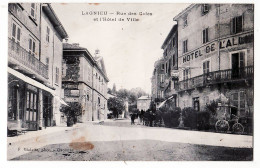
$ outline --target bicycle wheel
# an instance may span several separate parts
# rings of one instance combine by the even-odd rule
[[[215,125],[216,131],[219,132],[227,132],[229,129],[229,125],[227,121],[225,120],[218,120]]]
[[[233,133],[240,134],[242,134],[244,132],[244,128],[242,124],[238,123],[235,123],[232,128]]]

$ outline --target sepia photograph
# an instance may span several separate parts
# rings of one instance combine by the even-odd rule
[[[6,37],[7,49],[7,92],[6,102],[7,114],[6,150],[8,162],[23,161],[250,161],[254,161],[254,19],[255,4],[251,3],[84,3],[60,3],[56,1],[52,3],[30,2],[8,2],[7,7],[7,33]]]

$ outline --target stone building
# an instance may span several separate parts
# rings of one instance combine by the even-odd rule
[[[177,25],[174,25],[169,33],[166,38],[161,47],[163,50],[163,57],[159,59],[159,60],[155,62],[154,67],[153,75],[151,79],[152,83],[152,99],[155,100],[155,101],[157,105],[165,99],[169,98],[169,97],[173,96],[171,100],[174,105],[175,106],[176,106],[177,98],[177,92],[176,90],[178,86],[178,55],[177,57],[178,51],[177,52],[178,44],[177,45],[178,40]]]
[[[68,36],[64,28],[57,17],[50,4],[32,3],[10,3],[8,6],[8,129],[18,129],[37,130],[43,128],[41,127],[58,125],[60,123],[59,110],[59,106],[60,102],[64,102],[60,99],[61,82],[59,75],[59,71],[54,71],[55,68],[61,68],[62,50],[62,40]],[[48,37],[49,38],[48,45],[46,42]],[[49,32],[44,31],[49,28]],[[57,81],[54,84],[53,80]]]
[[[254,43],[254,5],[250,4],[193,4],[174,17],[178,27],[178,51],[179,83],[178,93],[179,95],[179,102],[178,106],[182,108],[187,107],[192,107],[199,112],[204,109],[206,104],[218,99],[223,102],[236,106],[238,110],[236,115],[243,116],[251,116],[253,112],[253,93],[254,59],[253,61],[254,53],[253,47]]]
[[[107,86],[108,80],[103,59],[99,54],[97,49],[94,58],[85,47],[80,47],[78,43],[68,44],[70,43],[63,43],[63,56],[62,79],[62,83],[64,91],[64,97],[66,102],[79,102],[83,108],[83,112],[80,118],[81,122],[91,121],[102,120],[106,119],[107,115]]]
[[[175,106],[176,108],[177,102],[177,92],[176,90],[178,86],[178,38],[177,25],[174,25],[166,38],[161,48],[162,49],[165,51],[163,53],[164,59],[163,63],[165,68],[165,72],[164,91],[165,98],[167,99],[172,96],[171,100],[174,107]]]
[[[149,109],[151,100],[151,97],[147,96],[142,96],[138,98],[137,101],[137,108],[139,111],[144,110],[142,111],[147,111]]]
[[[154,67],[153,74],[151,79],[152,87],[152,93],[151,97],[152,101],[154,101],[158,106],[165,98],[164,91],[165,83],[164,85],[165,79],[165,69],[164,58],[162,57],[154,63]]]

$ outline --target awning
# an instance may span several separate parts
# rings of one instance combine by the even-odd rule
[[[61,103],[62,104],[66,106],[69,106],[62,98],[56,95],[53,95],[55,99]]]
[[[9,73],[17,77],[27,83],[32,85],[36,87],[44,90],[52,94],[53,95],[55,95],[55,91],[52,89],[46,86],[41,83],[36,81],[29,77],[28,77],[21,73],[17,71],[12,69],[13,68],[8,67],[8,73]]]
[[[169,100],[173,98],[173,96],[170,97],[162,102],[158,107],[159,108],[160,108]]]
[[[16,71],[11,68],[8,67],[8,73],[12,74],[13,75],[27,83],[32,85],[36,87],[44,90],[48,92],[54,96],[54,98],[62,104],[68,106],[68,104],[61,99],[60,96],[56,95],[55,90],[52,89],[46,86],[41,83],[36,81],[31,78],[28,77],[21,73]]]

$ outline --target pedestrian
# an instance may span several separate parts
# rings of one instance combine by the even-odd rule
[[[132,114],[131,117],[131,125],[135,125],[134,121],[135,119],[135,114]]]

